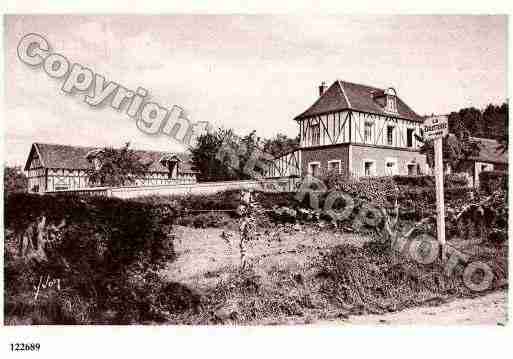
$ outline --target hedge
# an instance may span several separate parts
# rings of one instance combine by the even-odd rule
[[[396,184],[400,186],[419,187],[435,187],[435,180],[434,176],[426,175],[413,176],[401,175],[396,175],[392,177]],[[469,186],[468,178],[465,174],[461,173],[453,173],[449,174],[444,174],[444,181],[445,187],[449,188],[456,187],[462,187]]]
[[[156,272],[175,258],[171,229],[176,215],[168,205],[156,205],[112,198],[91,197],[85,198],[57,195],[14,194],[7,197],[5,203],[6,249],[5,261],[6,299],[6,313],[12,316],[22,307],[32,308],[23,298],[33,291],[32,284],[41,277],[60,278],[65,290],[48,297],[47,306],[67,310],[65,302],[82,303],[83,309],[66,316],[50,314],[56,312],[50,309],[48,318],[38,318],[37,308],[31,309],[34,324],[64,324],[69,322],[78,324],[103,323],[102,315],[109,312],[114,314],[107,322],[113,324],[125,324],[147,320],[155,320],[163,302],[159,298],[162,284]],[[51,243],[43,243],[45,256],[19,256],[18,246],[21,238],[34,235],[53,236],[56,227],[64,219],[66,224],[59,230],[59,239]],[[47,222],[41,220],[43,215]]]

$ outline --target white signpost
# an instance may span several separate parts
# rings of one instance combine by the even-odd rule
[[[423,128],[424,140],[429,141],[434,140],[435,170],[436,199],[437,217],[437,238],[441,247],[441,257],[444,262],[446,258],[445,241],[445,218],[444,195],[443,157],[443,147],[442,143],[443,139],[448,133],[448,116],[433,116],[428,118],[424,121]]]

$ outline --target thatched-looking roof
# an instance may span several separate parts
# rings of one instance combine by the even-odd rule
[[[102,148],[92,147],[73,146],[56,144],[34,143],[31,148],[31,150],[25,166],[25,170],[29,169],[32,158],[36,153],[39,158],[43,167],[54,169],[69,169],[84,170],[93,168],[92,159],[102,152]],[[179,163],[179,173],[187,173],[191,174],[198,173],[193,166],[190,155],[183,153],[174,153],[157,151],[135,150],[133,151],[139,158],[142,163],[149,164],[149,172],[169,172],[169,168],[160,160],[165,159],[172,159]]]

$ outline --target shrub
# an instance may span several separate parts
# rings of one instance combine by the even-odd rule
[[[492,193],[498,190],[507,190],[507,172],[503,171],[483,171],[479,173],[480,189],[486,193]]]
[[[407,201],[411,201],[421,203],[435,203],[436,199],[436,190],[433,188],[401,188],[399,195],[399,201],[402,202]],[[450,188],[444,188],[444,198],[449,201],[458,200],[466,200],[470,199],[474,191],[472,188],[466,187],[454,187]]]
[[[386,206],[395,200],[397,193],[397,187],[391,177],[363,177],[359,179],[340,177],[336,178],[330,178],[330,182],[326,185],[330,191],[338,191],[346,193],[355,200],[364,200],[378,206]]]
[[[136,198],[135,201],[154,205],[162,205],[164,204],[171,205],[175,211],[180,213],[184,211],[203,210],[207,209],[212,210],[225,210],[236,209],[240,203],[240,191],[236,190],[230,190],[207,194],[170,195],[155,195]]]
[[[4,165],[4,195],[7,196],[13,193],[26,192],[28,187],[28,180],[21,166],[12,167]]]
[[[175,214],[168,205],[155,206],[151,204],[110,198],[62,196],[44,196],[28,194],[14,194],[7,199],[5,205],[5,223],[8,230],[9,243],[19,243],[22,238],[31,234],[44,238],[54,238],[55,224],[65,220],[66,225],[59,230],[58,240],[40,243],[45,254],[36,261],[12,255],[12,247],[6,259],[6,271],[9,284],[6,296],[8,303],[24,293],[13,291],[13,285],[33,292],[32,288],[23,287],[28,283],[32,284],[41,277],[60,278],[65,285],[64,299],[47,305],[62,305],[76,296],[91,310],[88,318],[75,318],[78,324],[89,321],[102,322],[101,315],[110,311],[116,314],[106,321],[110,323],[126,323],[157,319],[160,309],[157,299],[162,282],[154,272],[176,257],[170,233]],[[40,220],[44,215],[45,221]]]
[[[297,201],[295,197],[297,193],[293,192],[281,192],[277,193],[269,192],[256,192],[256,199],[263,208],[270,209],[274,207],[282,207],[294,205]]]
[[[190,226],[196,228],[218,228],[226,226],[230,222],[230,218],[227,214],[223,213],[209,212],[204,213],[184,215],[180,216],[177,220],[177,224],[185,226]]]
[[[284,223],[295,223],[296,221],[298,212],[295,210],[288,207],[279,207],[272,210],[271,214],[271,218],[277,222]]]
[[[420,187],[435,188],[435,180],[434,176],[428,175],[411,176],[403,175],[396,175],[392,177],[394,181],[398,186],[415,187]],[[453,187],[462,187],[469,186],[468,176],[464,173],[452,173],[444,175],[444,183],[446,188]]]
[[[453,173],[449,174],[444,175],[444,181],[445,187],[449,188],[456,187],[468,187],[469,185],[469,178],[467,174],[465,173]]]
[[[434,177],[427,175],[417,175],[413,176],[405,175],[396,175],[392,177],[394,181],[398,186],[419,187],[435,187]]]

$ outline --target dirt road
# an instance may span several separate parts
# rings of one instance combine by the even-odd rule
[[[382,315],[370,315],[352,316],[347,320],[342,321],[347,324],[382,325],[485,325],[506,325],[507,321],[507,291],[496,292],[480,297],[469,299],[458,299],[451,302],[434,307],[419,307]]]

